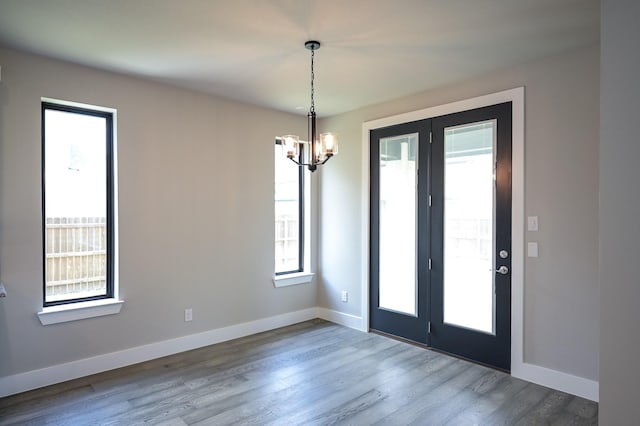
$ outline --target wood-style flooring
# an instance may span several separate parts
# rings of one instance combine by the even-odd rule
[[[314,320],[274,330],[0,399],[0,425],[217,425],[236,424],[275,425],[327,425],[332,424],[365,425],[583,425],[597,424],[598,405],[590,401],[513,378],[505,373],[376,334],[360,332],[320,320]]]

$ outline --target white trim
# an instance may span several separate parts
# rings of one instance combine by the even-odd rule
[[[362,209],[361,248],[362,252],[361,275],[361,304],[362,320],[358,329],[368,330],[369,320],[369,223],[370,195],[369,163],[370,159],[369,146],[369,132],[373,129],[425,119],[505,102],[512,102],[512,283],[512,307],[511,364],[512,376],[577,395],[597,401],[598,393],[598,382],[542,367],[524,362],[524,222],[525,168],[524,149],[525,121],[524,86],[500,92],[406,113],[365,122],[362,126]]]
[[[370,295],[369,291],[370,239],[370,153],[369,140],[370,130],[380,126],[376,125],[376,121],[363,122],[362,129],[362,161],[361,168],[362,172],[361,181],[362,202],[361,219],[361,278],[361,309],[360,309],[362,321],[360,328],[369,331],[369,311]]]
[[[517,366],[517,370],[512,367],[511,375],[514,377],[565,392],[598,402],[599,398],[599,383],[596,381],[576,376],[559,371],[527,363],[522,363]]]
[[[170,355],[222,342],[316,318],[320,318],[364,332],[368,330],[362,317],[323,308],[309,308],[298,311],[190,335],[115,352],[30,371],[0,378],[0,398],[42,387]],[[593,400],[598,401],[599,387],[597,382],[549,369],[525,363],[518,363],[512,370],[512,376]]]
[[[113,298],[84,302],[75,302],[63,305],[44,307],[37,315],[42,325],[48,325],[108,315],[119,314],[124,301],[120,300],[119,277],[119,204],[118,199],[119,195],[118,162],[118,114],[117,109],[113,108],[53,98],[41,97],[41,102],[110,113],[112,117],[112,175],[113,191],[112,195],[113,211],[112,225],[113,229],[113,286]]]
[[[80,302],[54,306],[43,308],[37,315],[42,325],[48,325],[108,315],[119,314],[124,301],[110,298],[84,302]]]
[[[351,328],[360,331],[364,332],[368,332],[368,328],[362,328],[362,317],[349,314],[325,308],[318,307],[317,312],[318,318]]]
[[[525,117],[524,90],[522,86],[512,97],[512,228],[512,251],[511,274],[512,283],[511,302],[511,369],[513,377],[518,377],[513,371],[520,371],[524,363],[524,269],[525,255],[524,251],[525,241],[525,127]]]
[[[311,199],[313,195],[311,183],[312,177],[312,173],[305,167],[303,167],[303,206],[303,223],[304,227],[303,234],[303,257],[302,262],[303,269],[301,272],[279,275],[274,274],[272,280],[273,283],[276,288],[308,283],[312,282],[314,274],[312,271],[315,266],[312,262],[312,251],[316,247],[312,247],[311,242],[313,238],[312,233],[312,221],[316,219],[312,217]],[[275,206],[273,211],[275,215]]]
[[[305,272],[300,272],[298,273],[294,273],[283,275],[275,275],[272,280],[275,287],[277,288],[295,285],[308,283],[312,282],[314,275],[313,273]]]
[[[317,318],[317,307],[302,310],[248,322],[185,336],[97,356],[4,377],[0,377],[0,398],[6,396],[90,375],[182,352],[242,337]]]
[[[41,97],[41,102],[51,103],[66,106],[81,108],[116,114],[117,110],[113,108],[78,102],[46,97]]]

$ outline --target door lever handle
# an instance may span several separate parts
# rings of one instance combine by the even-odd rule
[[[509,269],[507,266],[503,265],[496,269],[496,273],[503,274],[501,275],[506,275],[509,273]]]

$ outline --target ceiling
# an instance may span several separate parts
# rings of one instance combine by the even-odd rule
[[[600,4],[596,0],[0,0],[0,45],[6,46],[95,67],[139,76],[187,88],[289,112],[305,113],[309,110],[310,52],[302,46],[307,39],[318,39],[323,45],[316,53],[315,105],[319,116],[327,116],[444,85],[565,51],[595,44],[599,39]]]

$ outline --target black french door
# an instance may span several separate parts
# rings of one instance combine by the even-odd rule
[[[510,369],[511,298],[511,102],[374,130],[370,134],[371,217],[370,328],[414,341],[444,351],[505,370]]]
[[[371,180],[371,224],[370,317],[370,328],[421,343],[427,344],[427,333],[429,309],[428,266],[424,261],[429,255],[428,239],[429,225],[429,214],[427,189],[429,185],[429,160],[431,123],[429,119],[371,130],[370,172]]]

